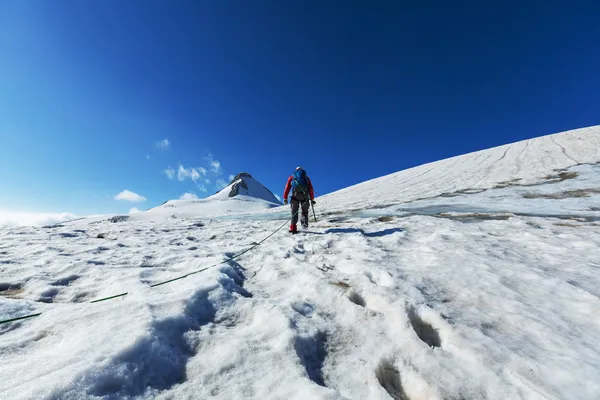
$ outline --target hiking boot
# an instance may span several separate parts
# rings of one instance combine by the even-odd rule
[[[295,234],[299,231],[297,231],[297,226],[294,224],[290,225],[290,227],[289,232],[293,234]]]
[[[301,225],[304,229],[308,228],[308,217],[306,216],[302,216],[301,219]]]

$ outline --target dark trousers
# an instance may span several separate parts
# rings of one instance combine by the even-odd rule
[[[291,201],[291,207],[292,217],[291,224],[296,225],[298,221],[298,211],[301,205],[302,221],[306,221],[306,225],[308,222],[308,215],[310,204],[310,200],[299,200],[292,196]]]

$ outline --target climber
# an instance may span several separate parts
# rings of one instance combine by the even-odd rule
[[[313,187],[311,181],[303,168],[297,167],[294,173],[288,178],[284,192],[284,204],[288,204],[288,195],[292,188],[291,205],[292,218],[289,232],[294,234],[297,233],[298,212],[301,208],[301,225],[305,230],[308,226],[308,213],[310,205],[309,202],[315,205]]]

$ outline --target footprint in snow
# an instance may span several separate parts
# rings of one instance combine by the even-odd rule
[[[375,371],[375,375],[381,385],[394,400],[407,400],[409,399],[404,390],[402,383],[400,371],[396,368],[391,360],[384,359],[380,362]]]
[[[115,357],[100,366],[98,371],[84,375],[80,379],[81,385],[86,385],[87,395],[102,397],[117,398],[142,396],[152,389],[160,391],[171,389],[175,385],[188,381],[187,363],[196,353],[197,345],[187,340],[186,334],[191,331],[198,331],[208,324],[214,321],[217,310],[209,299],[210,292],[215,288],[209,288],[197,291],[191,299],[187,301],[183,315],[152,320],[144,336],[140,338],[130,347],[122,351]],[[127,371],[119,375],[114,371]],[[58,393],[57,397],[66,397],[62,393]]]
[[[245,273],[246,269],[234,260],[229,259],[226,264],[226,265],[219,268],[219,272],[225,275],[228,279],[219,279],[219,281],[223,286],[223,287],[232,292],[236,292],[244,297],[249,298],[253,297],[252,293],[248,292],[244,287],[247,277]],[[233,257],[234,253],[226,253],[225,256],[229,258]]]
[[[47,303],[53,303],[54,299],[59,292],[59,289],[55,288],[51,288],[41,293],[41,297],[37,300],[40,302]]]
[[[0,296],[6,297],[9,298],[13,298],[18,297],[18,295],[24,291],[23,286],[23,284],[19,283],[10,283],[2,282],[4,283],[0,283]]]
[[[423,320],[421,316],[414,306],[410,306],[407,310],[408,317],[412,327],[419,339],[431,347],[440,347],[442,343],[441,344],[441,340],[438,329],[434,328],[429,322]]]
[[[410,366],[404,365],[400,369],[397,363],[389,359],[383,358],[375,369],[375,375],[380,384],[388,393],[392,399],[399,400],[414,400],[418,399],[437,400],[442,400],[440,394],[436,388],[432,388],[422,376]],[[462,394],[455,396],[444,398],[461,399],[478,399],[487,398],[484,392],[480,392],[478,396],[466,396]]]
[[[96,297],[96,295],[85,291],[76,294],[71,297],[70,302],[73,303],[80,303],[89,302],[91,299]]]
[[[353,290],[350,290],[347,295],[348,299],[353,303],[362,307],[366,307],[366,302],[365,300],[360,294]]]
[[[80,278],[80,276],[76,275],[71,275],[64,278],[59,279],[52,283],[50,284],[53,286],[67,286],[72,282]]]
[[[327,336],[324,332],[318,331],[315,335],[307,337],[300,336],[296,337],[294,345],[297,355],[306,370],[309,379],[321,386],[326,386],[322,370],[327,353]]]
[[[304,302],[299,302],[297,303],[293,303],[291,306],[293,310],[302,315],[306,317],[310,317],[314,311],[314,306],[308,303]]]

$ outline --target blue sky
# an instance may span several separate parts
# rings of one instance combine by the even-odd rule
[[[143,210],[190,191],[201,197],[214,193],[231,174],[246,170],[280,196],[288,175],[300,164],[309,172],[318,195],[424,163],[524,139],[600,123],[600,50],[599,2],[510,1],[498,2],[405,2],[307,1],[115,1],[0,1],[0,210],[83,214],[128,211],[133,205]],[[124,189],[143,196],[147,200],[137,203],[114,199]]]

